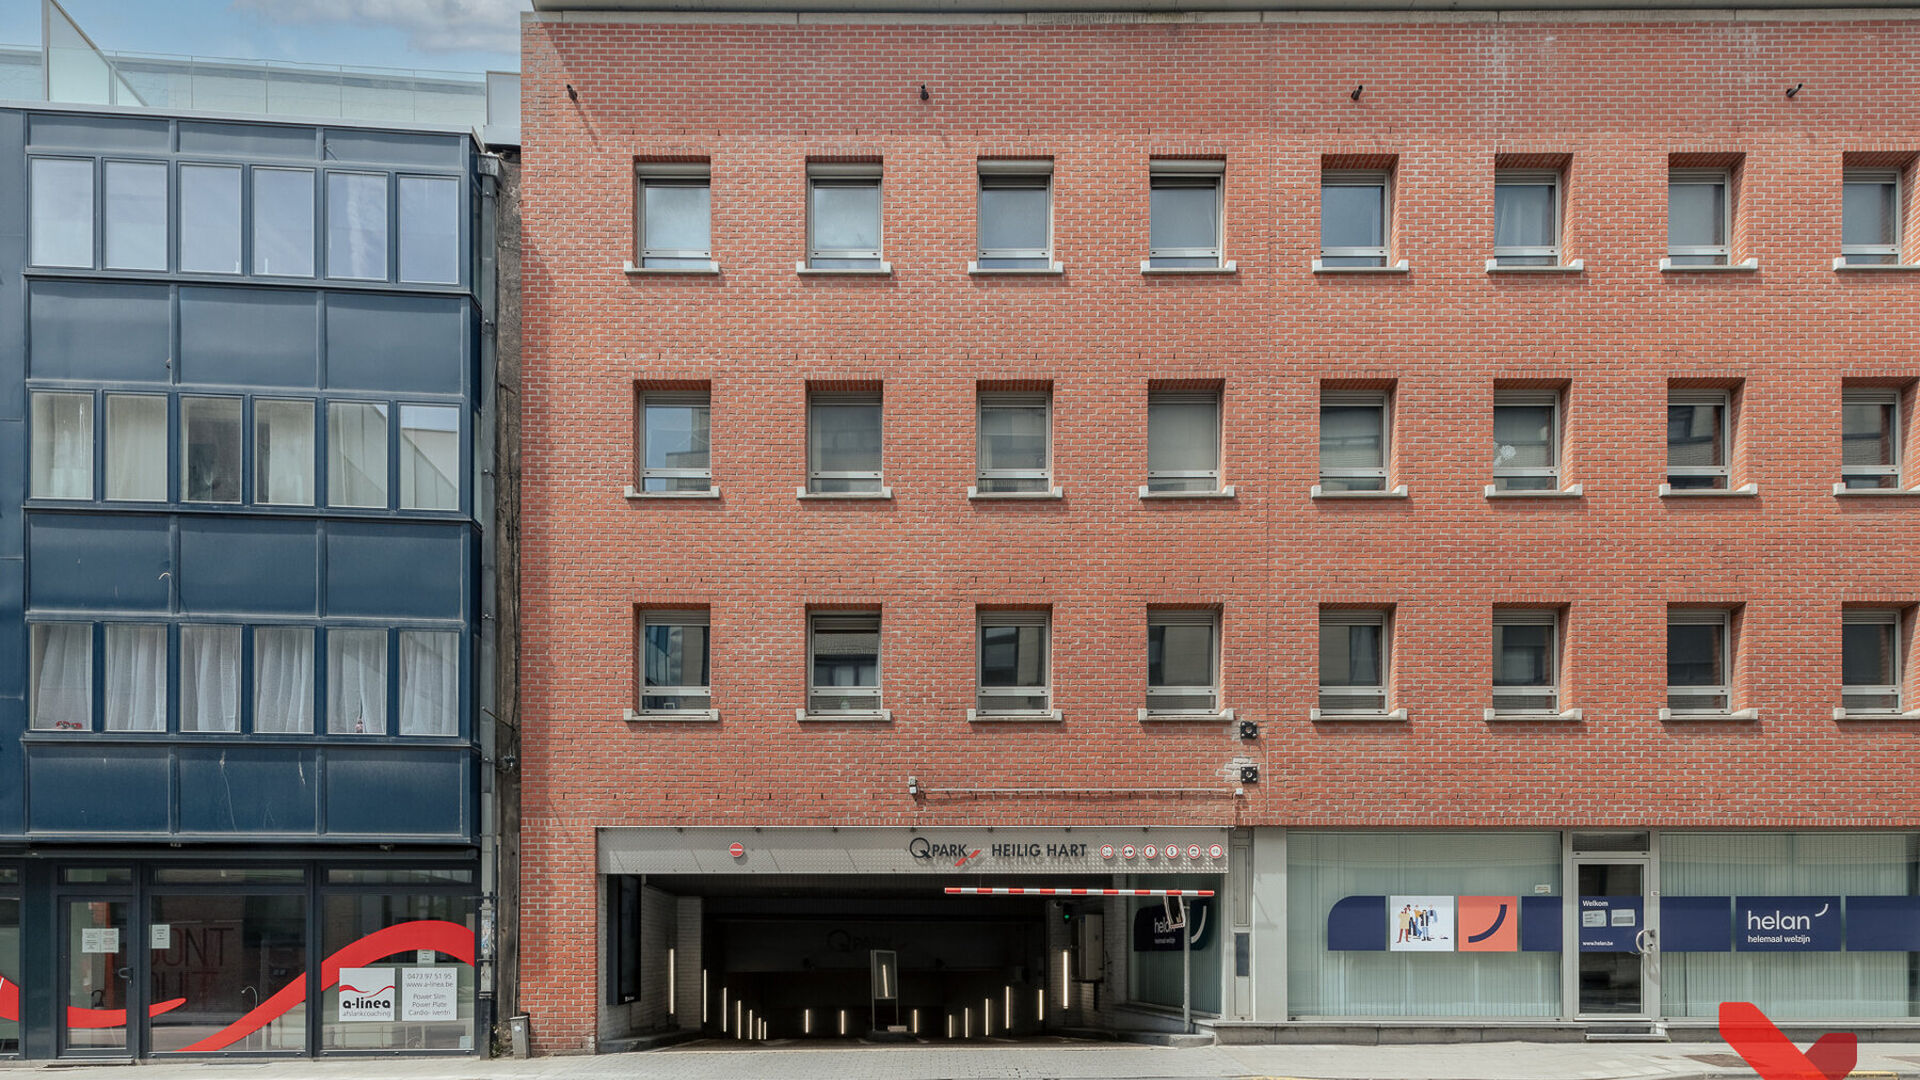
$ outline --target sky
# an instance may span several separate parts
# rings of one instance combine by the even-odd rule
[[[61,0],[62,5],[99,47],[106,50],[290,61],[320,64],[457,71],[518,70],[518,13],[531,7],[529,0]],[[41,31],[41,0],[0,0],[0,44],[39,46]]]

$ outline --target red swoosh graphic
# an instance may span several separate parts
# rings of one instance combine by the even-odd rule
[[[393,984],[371,991],[363,989],[342,983],[340,987],[342,992],[350,992],[364,996],[376,996],[395,988]]]
[[[128,1020],[125,1009],[113,1010],[70,1007],[68,1011],[67,1027],[77,1029],[97,1029],[124,1026]],[[0,1020],[20,1022],[20,989],[17,983],[0,975]],[[176,998],[153,1005],[149,1010],[150,1017],[160,1015],[184,1004],[185,998]]]
[[[1800,1051],[1754,1004],[1743,1002],[1727,1002],[1720,1005],[1719,1022],[1721,1035],[1764,1080],[1844,1080],[1857,1063],[1857,1037],[1852,1033],[1830,1033],[1821,1037],[1805,1052]]]

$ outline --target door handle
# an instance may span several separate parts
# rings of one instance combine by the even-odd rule
[[[116,971],[116,976],[124,981],[131,982],[132,975],[130,966],[121,966]]]
[[[1657,948],[1657,938],[1652,928],[1645,928],[1638,932],[1635,939],[1636,943],[1636,951],[1644,955],[1649,955],[1655,952]]]

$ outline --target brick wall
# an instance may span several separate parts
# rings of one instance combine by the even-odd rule
[[[1919,274],[1836,274],[1843,154],[1920,151],[1920,22],[1768,20],[1719,14],[1597,23],[1522,14],[1406,23],[1038,20],[1028,25],[781,25],[529,23],[525,31],[524,1002],[544,1048],[576,1046],[592,1029],[594,824],[1072,824],[1912,826],[1920,821],[1912,722],[1836,724],[1841,606],[1920,602],[1915,500],[1835,500],[1842,380],[1915,378]],[[1252,748],[1212,725],[1141,725],[1147,605],[1218,605],[1224,614],[1223,704],[1264,725]],[[1050,379],[1058,504],[969,504],[978,381]],[[971,278],[976,157],[1052,156],[1059,278]],[[709,157],[719,277],[627,277],[636,156]],[[811,154],[884,159],[887,279],[803,278],[805,162]],[[884,384],[888,503],[803,503],[806,383],[833,380]],[[635,381],[706,380],[712,391],[714,501],[629,503]],[[1056,725],[970,725],[975,606],[1051,605]],[[1399,503],[1315,503],[1317,406],[1322,380],[1392,381]],[[1228,277],[1144,277],[1149,157],[1224,156]],[[888,725],[800,725],[809,605],[881,606]],[[1411,260],[1407,276],[1317,277],[1318,174],[1326,155],[1394,156],[1396,256]],[[631,723],[635,605],[710,606],[717,725]],[[1216,379],[1224,388],[1224,502],[1143,503],[1148,383]],[[1395,724],[1313,724],[1317,607],[1334,602],[1393,606]],[[1760,498],[1663,502],[1665,393],[1672,379],[1740,382],[1739,467]],[[1515,379],[1566,385],[1565,473],[1585,497],[1518,504],[1487,500],[1493,387]],[[1665,613],[1670,604],[1741,605],[1737,703],[1760,711],[1755,723],[1663,724]],[[1760,260],[1757,274],[1661,275],[1669,155],[1740,154],[1737,255]],[[1564,697],[1582,723],[1486,723],[1492,605],[1565,606]],[[1566,155],[1567,276],[1488,276],[1497,154]],[[1225,765],[1249,748],[1266,766],[1245,796],[908,797],[909,774],[928,786],[1221,787]]]

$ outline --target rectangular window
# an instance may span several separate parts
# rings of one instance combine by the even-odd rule
[[[1387,706],[1387,678],[1389,658],[1388,611],[1376,609],[1322,609],[1319,622],[1319,711],[1331,714],[1384,714]]]
[[[460,182],[452,178],[402,176],[397,179],[399,214],[398,260],[401,282],[456,284],[459,280],[460,250]]]
[[[401,509],[459,510],[460,504],[461,446],[459,408],[450,406],[401,405],[400,410],[400,505]]]
[[[1320,411],[1320,486],[1325,493],[1386,491],[1389,429],[1389,397],[1384,391],[1332,391],[1322,390]]]
[[[334,279],[386,280],[388,275],[388,188],[386,175],[335,172],[327,174],[327,274]]]
[[[879,164],[815,164],[808,165],[809,211],[808,266],[817,269],[882,270],[882,170]]]
[[[815,392],[809,395],[808,452],[808,491],[816,493],[878,493],[882,492],[882,401],[878,392],[838,393]]]
[[[1560,489],[1560,421],[1559,394],[1555,391],[1496,390],[1493,418],[1494,444],[1493,475],[1496,491],[1554,491]]]
[[[1213,492],[1221,490],[1221,398],[1217,392],[1153,392],[1148,397],[1148,490],[1152,492]]]
[[[977,490],[982,493],[1045,493],[1051,489],[1050,452],[1050,394],[1046,392],[1005,392],[981,391],[978,396]]]
[[[644,163],[638,166],[637,265],[644,268],[673,269],[707,269],[711,263],[711,187],[710,166],[705,163]]]
[[[977,694],[977,712],[991,714],[1021,714],[1045,712],[1051,708],[1049,660],[1049,616],[1047,612],[1024,611],[993,611],[978,614],[979,684]]]
[[[652,610],[642,613],[642,685],[640,693],[640,713],[711,710],[710,684],[710,616],[706,610]]]
[[[1730,485],[1730,394],[1722,390],[1675,390],[1669,392],[1668,429],[1668,484],[1674,490],[1727,489]]]
[[[385,734],[387,730],[387,687],[388,635],[385,630],[330,629],[326,634],[328,661],[328,732],[334,734]]]
[[[807,708],[808,713],[877,712],[881,709],[880,657],[880,613],[814,613],[810,618],[810,678]]]
[[[92,729],[93,655],[93,626],[85,623],[36,623],[31,626],[30,725],[35,730],[87,731]]]
[[[1186,611],[1152,610],[1148,614],[1147,664],[1148,668],[1147,707],[1150,714],[1213,714],[1219,710],[1219,620],[1216,612],[1209,610]]]
[[[109,732],[162,732],[167,728],[167,679],[168,669],[167,628],[162,625],[110,624],[105,627],[105,730]]]
[[[242,401],[237,398],[210,398],[182,397],[182,501],[226,503],[237,503],[241,500],[242,452]]]
[[[1051,161],[980,160],[978,164],[979,187],[977,206],[978,246],[978,269],[1050,269],[1052,265],[1051,234]]]
[[[1900,393],[1892,389],[1844,389],[1842,405],[1842,480],[1846,489],[1891,489],[1902,486],[1899,419]]]
[[[712,487],[710,451],[710,397],[708,391],[641,391],[638,396],[639,429],[636,441],[640,449],[639,491],[647,492],[706,492]]]
[[[1557,714],[1560,710],[1557,675],[1558,612],[1551,610],[1503,610],[1495,610],[1492,627],[1493,644],[1492,707],[1497,714]]]
[[[112,500],[164,502],[167,498],[168,478],[168,400],[163,396],[107,394],[105,398],[106,422],[106,498]]]
[[[1149,236],[1149,265],[1153,268],[1216,268],[1222,266],[1224,160],[1157,160],[1150,163]]]
[[[253,273],[266,276],[312,277],[314,272],[315,246],[315,183],[313,170],[255,167],[252,173]]]
[[[328,504],[334,506],[385,508],[388,504],[388,406],[381,403],[330,402],[328,408]]]
[[[453,736],[459,732],[460,680],[461,657],[459,632],[401,631],[399,635],[400,658],[399,713],[399,734],[414,736]]]
[[[237,626],[186,625],[181,627],[179,661],[180,730],[184,732],[238,732],[240,719],[241,665],[241,628]]]
[[[1514,171],[1496,173],[1494,206],[1495,224],[1494,255],[1497,263],[1504,266],[1551,266],[1560,264],[1560,178],[1557,172],[1530,172]]]
[[[1901,256],[1901,176],[1897,170],[1849,170],[1844,174],[1843,191],[1842,254],[1847,264],[1898,264]]]
[[[1321,262],[1326,267],[1386,267],[1389,263],[1389,230],[1391,189],[1390,174],[1382,170],[1349,171],[1327,170],[1322,173],[1321,196],[1322,225]]]
[[[1730,710],[1730,659],[1731,653],[1730,614],[1724,609],[1672,609],[1668,619],[1668,708],[1674,713],[1724,713]]]
[[[168,166],[161,162],[106,161],[104,165],[104,235],[105,267],[112,269],[167,270]]]
[[[93,395],[84,393],[33,393],[32,398],[32,463],[31,494],[38,498],[89,500],[93,498],[93,460],[94,452]]]
[[[1730,261],[1730,239],[1732,228],[1731,174],[1727,170],[1671,169],[1669,183],[1669,261],[1675,266],[1727,265]]]
[[[315,657],[314,630],[303,627],[258,627],[253,630],[253,711],[252,730],[256,733],[289,734],[311,734],[314,730],[315,685],[314,676]]]
[[[34,265],[91,268],[94,264],[95,180],[94,163],[90,160],[54,158],[33,158],[30,167],[31,199],[31,260]]]
[[[1842,705],[1847,711],[1872,712],[1899,712],[1903,706],[1902,683],[1902,619],[1900,611],[1893,609],[1848,609],[1843,614],[1842,639]]]
[[[259,399],[254,404],[255,449],[255,500],[258,504],[312,506],[315,495],[314,475],[315,463],[315,410],[312,401]]]
[[[242,272],[241,249],[241,168],[232,166],[184,165],[179,167],[180,233],[179,269],[184,272],[238,274]]]

